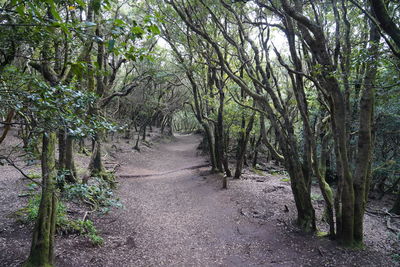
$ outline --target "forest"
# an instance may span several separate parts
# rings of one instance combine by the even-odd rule
[[[400,266],[400,54],[400,2],[388,0],[63,0],[1,0],[0,8],[0,266],[367,266]]]

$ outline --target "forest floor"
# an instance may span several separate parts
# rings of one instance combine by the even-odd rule
[[[204,167],[207,159],[196,150],[201,138],[195,135],[177,135],[171,138],[150,142],[139,152],[132,150],[132,145],[122,141],[107,145],[108,164],[116,163],[121,166],[117,169],[118,183],[116,193],[124,207],[114,209],[106,214],[89,214],[104,240],[104,245],[97,248],[81,236],[58,236],[56,246],[56,266],[279,266],[394,266],[399,264],[392,261],[390,257],[398,247],[398,243],[388,229],[384,217],[367,213],[365,223],[367,248],[362,250],[347,250],[326,239],[299,232],[293,224],[295,209],[289,183],[282,174],[253,173],[247,170],[241,180],[229,180],[229,190],[221,190],[221,175],[209,173],[209,167]],[[11,166],[0,166],[0,266],[19,266],[28,255],[32,228],[17,222],[12,214],[26,204],[26,198],[18,197],[26,183]],[[319,218],[323,207],[323,201],[318,197],[313,197]],[[77,163],[87,167],[87,159],[78,155]],[[381,210],[381,206],[371,206]]]

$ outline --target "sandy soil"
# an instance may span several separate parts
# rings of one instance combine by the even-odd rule
[[[275,175],[256,175],[248,172],[243,176],[248,179],[230,181],[228,190],[221,190],[221,176],[209,173],[207,167],[202,167],[206,159],[198,154],[196,147],[200,141],[199,136],[187,135],[178,135],[171,140],[162,142],[139,153],[133,151],[125,142],[117,143],[108,151],[121,166],[116,173],[120,176],[117,193],[124,207],[103,215],[91,215],[105,242],[102,247],[94,247],[81,236],[57,237],[56,262],[58,266],[396,266],[389,258],[391,245],[385,246],[390,241],[388,232],[380,219],[368,215],[366,219],[367,241],[368,248],[361,251],[349,251],[338,247],[331,241],[298,232],[292,223],[295,216],[295,210],[288,182],[282,180],[283,176]],[[0,182],[1,200],[0,219],[0,261],[3,266],[19,266],[29,253],[30,228],[19,224],[6,215],[21,206],[21,200],[12,188],[20,188],[22,183],[20,179],[1,177]],[[314,204],[322,207],[322,202],[317,199]]]

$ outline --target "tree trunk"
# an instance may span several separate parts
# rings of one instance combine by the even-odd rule
[[[252,167],[255,168],[256,168],[258,160],[258,157],[259,149],[258,149],[261,144],[261,140],[262,138],[261,133],[260,135],[256,142],[255,141],[254,152],[252,162]]]
[[[371,178],[371,169],[373,149],[373,141],[372,134],[375,97],[374,83],[377,72],[377,64],[374,62],[369,62],[366,71],[364,82],[364,89],[360,101],[360,109],[358,145],[358,149],[354,179],[355,206],[354,209],[354,239],[355,245],[363,245],[363,224],[366,201],[369,190],[369,181]],[[370,32],[370,43],[369,54],[373,57],[377,57],[380,37],[378,29],[372,24]]]
[[[390,211],[390,213],[394,213],[395,214],[400,215],[400,192],[397,196],[396,200],[393,206]]]
[[[100,174],[104,172],[101,154],[101,139],[104,134],[101,130],[97,129],[93,137],[92,150],[92,154],[89,166],[90,171],[91,175],[95,176]],[[97,61],[96,82],[96,94],[100,97],[104,95],[105,87],[103,81],[103,76],[105,51],[104,44],[102,41],[97,41]],[[94,90],[94,79],[93,74],[89,71],[88,77],[89,91]],[[95,103],[91,111],[93,115],[100,115],[99,103]],[[96,34],[101,40],[102,34],[101,23],[97,22]],[[89,54],[88,56],[88,62],[92,63],[91,62]]]
[[[218,125],[216,125],[212,128],[214,128],[214,147],[216,162],[217,171],[222,173],[223,171],[223,167],[221,157],[221,143],[220,136],[217,129],[218,127]]]
[[[142,140],[143,141],[147,140],[146,139],[146,127],[147,129],[146,125],[146,123],[143,127]]]
[[[215,140],[214,136],[213,131],[209,125],[206,122],[202,121],[201,123],[205,131],[207,139],[208,139],[209,152],[210,156],[210,161],[212,169],[211,171],[213,172],[216,171],[217,167],[216,155],[215,150]]]
[[[224,129],[223,115],[224,107],[224,100],[225,96],[223,90],[222,81],[216,81],[219,94],[219,100],[218,117],[217,122],[216,133],[218,141],[218,145],[217,150],[222,164],[225,172],[225,175],[223,181],[223,189],[227,188],[227,177],[231,177],[232,176],[228,165],[228,161],[226,156],[224,152],[225,148]]]
[[[65,179],[68,183],[76,183],[77,179],[77,174],[74,162],[74,139],[71,135],[67,135],[66,142],[65,161],[65,169],[67,172]]]
[[[6,137],[8,133],[11,128],[11,123],[13,118],[15,114],[15,112],[14,110],[10,110],[8,114],[5,122],[7,123],[4,128],[3,131],[2,135],[0,137],[0,145],[3,142]]]
[[[58,169],[61,171],[65,169],[66,153],[66,134],[65,130],[61,129],[58,132]]]
[[[297,219],[297,223],[300,228],[306,232],[315,231],[316,229],[315,215],[315,211],[312,205],[310,193],[307,186],[300,161],[296,158],[291,158],[294,156],[289,154],[285,153],[285,166],[288,171],[290,178],[292,191],[294,196],[297,212],[298,214]]]
[[[249,139],[250,133],[253,127],[254,119],[255,115],[254,112],[252,116],[251,116],[246,128],[245,132],[243,133],[241,142],[238,143],[238,150],[236,162],[236,168],[234,176],[235,179],[239,179],[241,175],[243,167],[245,155],[246,155],[247,148],[247,144]]]
[[[38,216],[34,230],[31,249],[29,257],[23,266],[32,267],[53,266],[53,261],[54,257],[53,253],[54,247],[54,239],[56,223],[56,207],[55,184],[56,169],[55,168],[55,155],[56,133],[44,133],[43,138],[42,157],[41,161],[42,167],[42,194]]]
[[[104,170],[104,169],[101,156],[101,139],[99,136],[99,132],[95,134],[94,141],[94,147],[89,165],[89,169],[92,176],[95,176],[101,174]]]

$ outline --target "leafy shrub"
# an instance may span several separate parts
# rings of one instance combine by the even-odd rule
[[[65,229],[69,231],[72,233],[81,234],[87,236],[93,245],[102,245],[104,240],[100,235],[99,237],[97,230],[93,224],[94,223],[90,220],[83,220],[77,219],[79,220],[70,220],[66,226],[67,227],[69,228]]]
[[[41,193],[36,193],[38,194],[34,194],[31,198],[29,198],[27,206],[20,209],[15,213],[19,217],[19,221],[23,223],[31,223],[35,221],[38,216],[40,202],[41,200]],[[56,223],[57,227],[62,227],[65,223],[66,219],[67,221],[66,206],[60,201],[57,202],[56,213],[56,219],[57,217]]]
[[[93,184],[74,184],[66,185],[64,189],[63,195],[66,199],[71,200],[78,200],[90,205],[96,210],[100,210],[102,212],[107,212],[109,209],[109,207],[120,207],[121,205],[118,200],[113,198],[114,195],[110,187],[108,182],[103,179],[99,178],[95,178],[90,182]]]
[[[93,245],[103,245],[103,238],[99,236],[97,230],[93,224],[92,220],[80,220],[82,219],[75,220],[68,218],[67,209],[64,203],[60,201],[57,202],[56,217],[56,229],[57,233],[62,234],[74,234],[83,235],[89,238],[89,239]],[[18,217],[19,221],[26,224],[35,222],[38,216],[40,202],[41,198],[41,194],[34,194],[28,201],[27,206],[17,211],[16,214]]]

